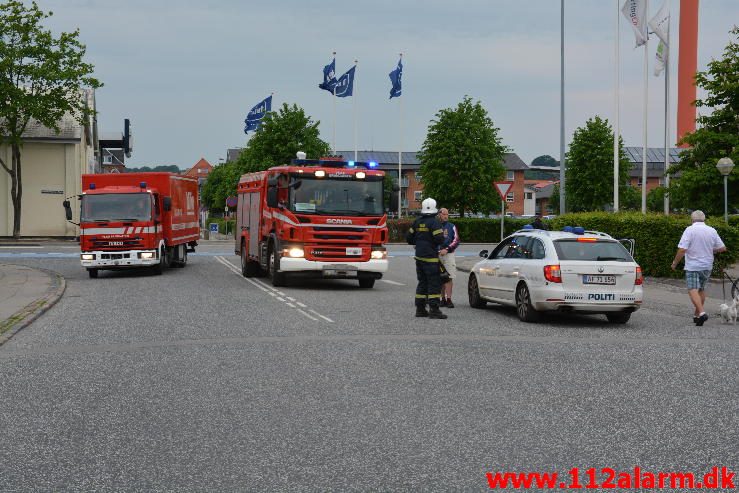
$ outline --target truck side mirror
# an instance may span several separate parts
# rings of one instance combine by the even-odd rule
[[[274,208],[278,207],[278,190],[276,186],[269,186],[267,193],[267,206]]]
[[[66,218],[66,220],[71,221],[72,219],[72,212],[70,203],[67,199],[63,201],[63,206],[65,210]]]
[[[162,200],[163,210],[167,212],[171,210],[172,202],[172,198],[169,196],[164,196]]]

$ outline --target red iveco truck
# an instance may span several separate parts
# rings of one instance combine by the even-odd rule
[[[97,278],[99,270],[114,270],[139,267],[151,267],[159,275],[166,266],[184,267],[187,261],[187,253],[194,250],[200,235],[198,216],[198,180],[170,173],[156,172],[139,173],[82,174],[82,191],[80,208],[80,229],[81,263],[87,270],[91,278]],[[71,220],[72,213],[69,201],[64,201],[67,218]]]
[[[298,153],[299,158],[288,165],[274,167],[264,171],[245,174],[241,177],[238,186],[237,224],[235,238],[235,253],[241,256],[242,274],[247,277],[268,274],[274,286],[284,286],[288,278],[299,277],[355,279],[361,288],[371,288],[388,268],[387,252],[385,246],[388,239],[387,219],[383,207],[383,186],[384,172],[377,169],[377,163],[363,163],[327,158],[320,160],[306,160],[304,153]]]

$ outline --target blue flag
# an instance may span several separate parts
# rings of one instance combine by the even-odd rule
[[[272,96],[271,95],[253,107],[248,114],[244,122],[246,125],[244,129],[245,134],[249,131],[255,131],[260,125],[262,120],[267,112],[271,111]]]
[[[356,66],[355,65],[339,78],[335,86],[335,93],[336,97],[348,97],[353,95],[353,85]]]
[[[402,57],[398,62],[396,69],[392,71],[389,75],[392,85],[390,92],[390,99],[401,96],[402,90]]]
[[[335,87],[337,83],[335,75],[335,57],[331,63],[327,65],[323,68],[323,72],[324,76],[323,81],[318,87],[333,93]]]

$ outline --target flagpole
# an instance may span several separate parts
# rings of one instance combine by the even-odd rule
[[[358,159],[357,134],[357,128],[358,122],[357,115],[356,90],[356,68],[355,68],[354,79],[352,80],[353,88],[353,95],[354,117],[354,161],[356,162]],[[358,60],[355,59],[355,67],[358,65]]]
[[[669,75],[670,71],[669,67],[670,63],[670,49],[669,45],[670,39],[670,28],[668,20],[667,37],[669,42],[664,45],[665,55],[665,113],[664,136],[664,175],[665,179],[664,184],[665,188],[664,201],[664,214],[669,215],[670,206],[669,193],[668,188],[669,190],[670,175],[668,174],[669,160],[669,136],[668,132],[670,119],[669,114]]]
[[[400,219],[402,214],[402,196],[403,192],[402,187],[402,158],[403,136],[403,112],[402,97],[398,97],[399,101],[399,111],[400,115],[399,130],[399,140],[398,163],[398,182],[399,188],[398,195],[399,193],[398,202],[398,219]],[[402,53],[400,53],[400,58],[402,61]]]
[[[564,113],[564,30],[564,0],[561,0],[561,57],[560,112],[560,215],[565,214],[565,201],[566,197],[565,188],[565,147],[564,124],[565,120]]]
[[[644,44],[644,60],[643,64],[644,88],[643,101],[644,99],[643,118],[643,138],[642,161],[642,174],[641,209],[642,213],[646,215],[647,209],[646,199],[647,197],[647,150],[648,98],[648,59],[649,55],[648,50],[648,27],[646,30],[646,38]],[[648,0],[645,0],[645,12],[649,13]]]
[[[615,56],[615,104],[614,127],[613,153],[614,159],[613,165],[614,171],[613,211],[618,213],[619,207],[619,157],[619,147],[620,125],[619,121],[620,113],[620,34],[620,17],[619,0],[615,0],[616,8],[616,17]]]
[[[336,92],[335,90],[336,88],[335,83],[332,91],[333,113],[333,137],[332,144],[333,150],[332,154],[336,156]],[[336,52],[333,52],[334,61],[335,59]]]

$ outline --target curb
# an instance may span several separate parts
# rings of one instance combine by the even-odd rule
[[[30,303],[4,321],[0,322],[0,347],[21,330],[39,317],[53,306],[62,296],[66,288],[66,282],[64,278],[56,272],[40,268],[33,269],[44,272],[53,280],[45,295]]]

